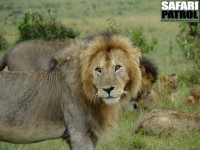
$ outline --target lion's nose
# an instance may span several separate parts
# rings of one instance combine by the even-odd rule
[[[109,95],[110,93],[114,88],[113,86],[108,88],[103,88],[103,90],[107,92]]]

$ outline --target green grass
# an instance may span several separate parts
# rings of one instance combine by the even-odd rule
[[[142,26],[144,29],[144,33],[148,40],[155,36],[158,40],[158,43],[155,50],[147,55],[158,65],[160,74],[165,74],[176,73],[181,75],[189,68],[194,68],[193,62],[185,59],[178,46],[175,39],[178,32],[178,23],[172,23],[160,22],[160,0],[154,0],[150,1],[144,0],[119,0],[111,1],[103,0],[99,1],[87,0],[56,0],[58,1],[50,0],[45,0],[41,1],[37,0],[31,1],[22,0],[14,1],[6,1],[0,0],[0,32],[3,32],[5,36],[11,45],[15,42],[18,35],[17,28],[19,21],[23,18],[24,12],[30,11],[42,13],[47,15],[47,10],[51,9],[52,14],[67,26],[72,26],[78,29],[82,34],[81,36],[94,32],[105,29],[108,25],[106,20],[111,17],[117,20],[120,26],[124,27],[133,27]],[[131,135],[133,124],[149,111],[135,112],[130,112],[123,110],[120,115],[118,129],[111,137],[113,138],[104,139],[100,142],[97,149],[100,150],[197,150],[200,146],[200,133],[180,133],[173,136],[149,136],[141,134]],[[33,144],[23,145],[18,145],[0,142],[0,150],[64,150],[68,146],[61,140],[52,140]],[[193,85],[187,84],[180,81],[179,83],[178,98],[177,102],[173,104],[168,101],[160,101],[158,105],[159,108],[176,110],[190,114],[196,112],[197,109],[185,107],[184,103],[186,95]],[[0,55],[4,54],[0,51]]]

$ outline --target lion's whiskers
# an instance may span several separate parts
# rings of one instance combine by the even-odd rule
[[[125,91],[122,92],[124,93],[122,94],[127,95],[127,92]]]
[[[95,95],[95,100],[99,101],[98,102],[98,104],[101,104],[100,97],[97,92]],[[94,103],[96,103],[95,101]]]
[[[97,92],[95,95],[95,99],[98,98],[99,98],[99,96]]]

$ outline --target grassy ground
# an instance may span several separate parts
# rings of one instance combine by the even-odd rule
[[[175,39],[178,32],[178,23],[164,23],[160,22],[160,0],[154,0],[150,1],[142,0],[119,0],[111,1],[103,0],[99,1],[85,0],[76,0],[72,1],[68,0],[43,0],[42,2],[38,0],[30,1],[23,0],[13,1],[6,1],[0,0],[0,32],[3,32],[11,45],[17,39],[17,25],[25,12],[30,11],[43,13],[47,15],[47,10],[51,9],[53,15],[61,20],[66,25],[75,27],[81,32],[83,36],[89,33],[104,29],[107,25],[107,19],[111,17],[117,20],[121,27],[132,27],[143,26],[145,35],[149,40],[151,37],[155,37],[159,40],[155,50],[148,55],[159,67],[160,74],[173,73],[181,74],[189,68],[194,68],[194,64],[190,61],[186,60],[178,47]],[[98,146],[98,150],[195,150],[200,149],[200,133],[181,133],[174,136],[173,137],[164,135],[162,136],[150,136],[139,134],[132,136],[131,131],[132,127],[136,121],[149,111],[137,112],[130,112],[123,110],[120,115],[118,130],[114,134],[111,139],[103,139]],[[0,142],[0,150],[58,150],[56,149],[62,150],[66,149],[66,144],[61,140],[54,140],[28,145],[17,145]],[[157,107],[167,109],[176,110],[188,113],[192,113],[197,111],[197,109],[189,108],[184,105],[185,98],[192,85],[181,83],[178,88],[179,88],[178,93],[179,97],[177,102],[173,104],[168,101],[160,101]],[[170,52],[170,44],[172,48]]]

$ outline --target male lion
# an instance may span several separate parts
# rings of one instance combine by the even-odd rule
[[[192,89],[189,93],[187,97],[186,104],[192,105],[195,106],[200,106],[200,86],[197,86],[193,88]]]
[[[57,51],[62,49],[67,46],[67,43],[61,42],[53,42],[38,40],[28,40],[30,41],[25,41],[18,44],[12,47],[5,53],[3,57],[0,61],[0,71],[1,71],[7,66],[9,71],[29,71],[44,70],[48,70],[48,65],[52,57]]]
[[[136,133],[140,131],[141,130],[146,133],[149,134],[159,134],[166,133],[173,134],[178,132],[182,132],[189,131],[196,132],[200,131],[200,112],[196,113],[193,115],[187,115],[187,114],[176,111],[169,110],[155,109],[146,115],[139,121],[134,125],[133,129],[133,133]]]
[[[142,73],[142,84],[141,88],[140,93],[139,92],[136,100],[137,102],[138,100],[143,98],[147,96],[147,94],[151,91],[153,83],[155,83],[157,80],[158,75],[158,71],[157,67],[151,60],[146,57],[142,56],[140,59],[140,69]]]
[[[132,110],[144,108],[150,108],[155,107],[153,106],[157,103],[158,97],[157,99],[157,95],[152,89],[152,85],[157,81],[158,71],[157,67],[151,60],[144,56],[143,55],[140,59],[140,68],[142,75],[142,83],[140,91],[138,93],[136,98],[132,98],[131,102],[130,103],[126,103],[124,106],[125,109]]]
[[[135,96],[140,88],[141,82],[141,73],[139,67],[139,62],[140,52],[133,47],[128,39],[120,35],[108,33],[102,33],[87,40],[77,41],[69,47],[62,50],[52,59],[50,66],[50,71],[30,72],[0,72],[0,87],[1,85],[0,94],[0,140],[13,143],[31,143],[51,139],[63,137],[67,138],[71,149],[80,150],[86,150],[95,149],[97,142],[99,138],[106,135],[116,127],[119,108],[122,101]]]

